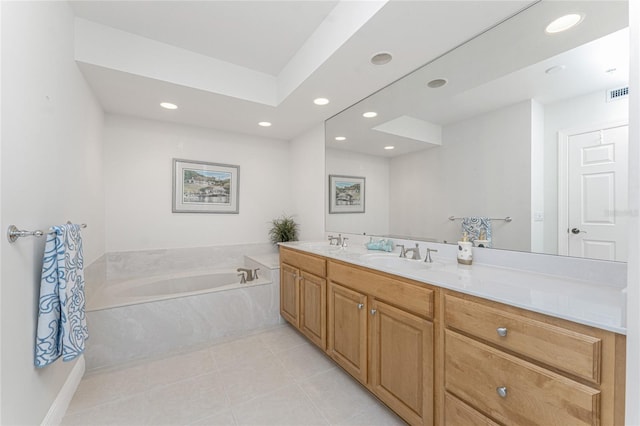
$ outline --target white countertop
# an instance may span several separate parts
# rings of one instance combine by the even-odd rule
[[[358,246],[343,248],[330,245],[326,242],[289,242],[281,245],[357,265],[389,273],[417,281],[468,294],[606,330],[626,335],[626,290],[565,277],[476,263],[472,265],[460,265],[453,259],[445,259],[432,255],[434,261],[431,265],[420,260],[400,259],[398,250],[392,253],[368,250]]]

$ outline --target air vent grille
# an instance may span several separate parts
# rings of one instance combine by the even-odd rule
[[[607,92],[607,102],[618,100],[629,97],[629,86],[624,86],[626,87],[622,87],[614,89],[609,89]]]

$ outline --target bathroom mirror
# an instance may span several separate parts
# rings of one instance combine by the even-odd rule
[[[362,233],[450,243],[461,238],[461,217],[491,217],[493,248],[621,261],[626,261],[627,172],[628,72],[628,5],[623,1],[539,2],[326,121],[326,176],[337,175],[366,178],[366,211],[360,214],[326,214],[326,232]],[[580,14],[578,25],[566,31],[550,34],[544,29],[555,19],[566,14]],[[376,112],[376,117],[364,118],[364,112]]]

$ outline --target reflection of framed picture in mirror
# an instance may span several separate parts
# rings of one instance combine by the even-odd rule
[[[329,175],[329,214],[340,213],[365,213],[365,178],[361,177]]]
[[[173,204],[172,212],[177,213],[226,213],[237,214],[239,210],[239,166],[178,159],[173,159]]]

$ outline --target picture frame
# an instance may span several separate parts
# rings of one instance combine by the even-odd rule
[[[173,159],[172,213],[200,213],[239,214],[239,181],[240,167],[236,165],[223,164],[182,159]]]
[[[365,177],[346,176],[336,175],[329,175],[329,214],[354,213],[365,213],[365,201],[366,197],[365,184]]]

